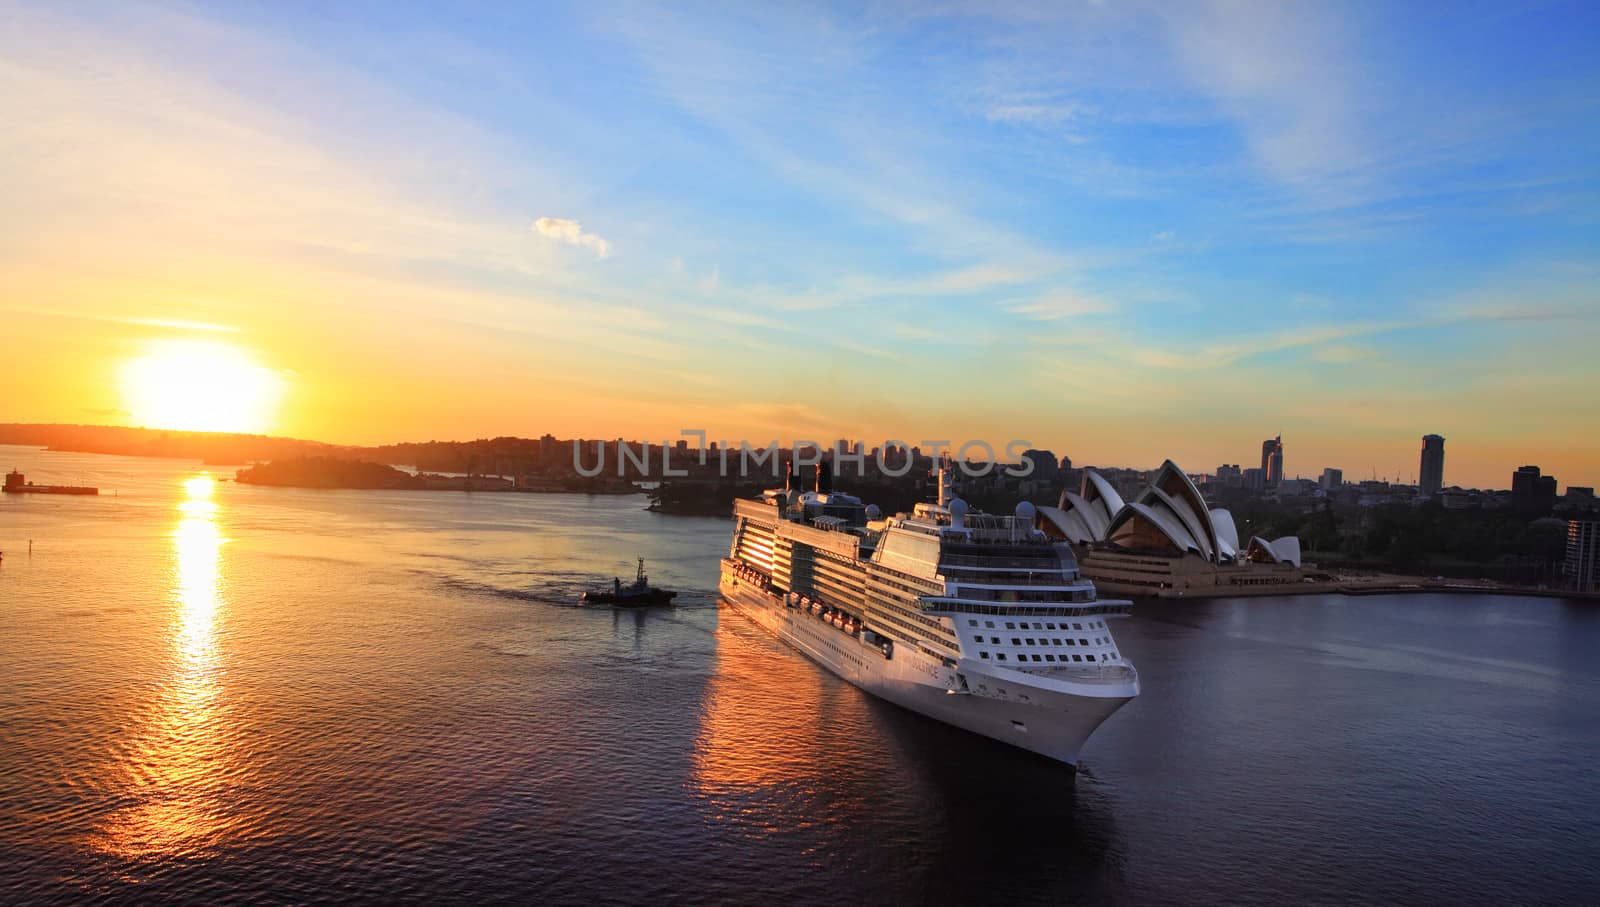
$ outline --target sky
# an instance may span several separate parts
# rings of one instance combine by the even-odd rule
[[[510,434],[668,439],[702,428],[714,439],[1025,440],[1088,464],[1153,467],[1169,456],[1193,473],[1258,462],[1261,438],[1283,435],[1287,475],[1416,478],[1421,434],[1446,436],[1446,483],[1505,488],[1514,467],[1534,462],[1566,484],[1600,485],[1600,6],[1590,3],[1100,3],[644,4],[0,4],[0,320],[0,421],[78,422],[223,427],[358,444]]]

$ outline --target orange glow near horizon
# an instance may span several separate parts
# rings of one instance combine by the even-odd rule
[[[285,384],[279,374],[258,364],[248,352],[226,343],[189,340],[160,340],[147,343],[143,354],[126,362],[121,369],[121,389],[125,405],[136,424],[146,427],[175,430],[262,433],[272,429]]]

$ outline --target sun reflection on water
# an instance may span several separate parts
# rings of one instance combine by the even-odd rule
[[[223,656],[218,643],[218,628],[225,611],[219,553],[225,540],[218,526],[213,479],[202,474],[183,482],[184,495],[177,505],[179,517],[172,531],[172,611],[168,630],[170,675],[148,713],[148,718],[126,749],[120,786],[131,804],[113,813],[98,827],[93,847],[132,859],[205,854],[224,838],[233,820],[226,790],[230,756],[224,712]]]

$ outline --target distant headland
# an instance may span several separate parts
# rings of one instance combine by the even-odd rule
[[[324,456],[313,456],[276,460],[241,469],[236,472],[236,481],[242,484],[308,488],[374,489],[493,492],[569,492],[595,494],[637,494],[640,488],[627,481],[580,477],[536,483],[523,479],[483,474],[445,475],[423,472],[413,473],[381,463]]]

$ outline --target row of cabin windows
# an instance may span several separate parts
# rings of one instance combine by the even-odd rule
[[[1020,622],[1020,629],[1026,630],[1030,628],[1036,630],[1044,629],[1053,630],[1059,629],[1064,630],[1069,629],[1068,624],[1063,622],[1058,625],[1054,623],[1045,623],[1034,621],[1030,626],[1030,622]],[[1106,625],[1101,621],[1089,621],[1087,629],[1104,629]],[[1014,622],[1005,622],[1005,629],[1018,629],[1019,625]],[[1082,630],[1086,627],[1081,623],[1071,623],[1070,629]],[[984,628],[995,629],[995,621],[984,621]],[[978,621],[974,619],[969,619],[969,627],[978,627]]]
[[[1032,646],[1037,645],[1072,646],[1077,645],[1088,646],[1092,644],[1088,638],[1047,638],[1018,638],[1014,637],[1010,640],[1012,645],[1017,646],[1025,645]],[[1096,637],[1092,643],[1096,645],[1103,645],[1111,643],[1109,637]],[[1002,642],[1002,638],[990,636],[987,641],[998,644]],[[980,643],[985,641],[985,637],[980,635],[975,638]]]
[[[1032,662],[1068,662],[1068,655],[1064,653],[1058,657],[1053,654],[1047,653],[1043,655],[1035,654],[1018,653],[1016,660],[1020,662],[1027,662],[1031,656]],[[1096,662],[1095,654],[1084,654],[1072,653],[1071,662]],[[1120,660],[1120,656],[1115,652],[1105,654],[1100,661]],[[1002,661],[1007,661],[1007,653],[999,652],[994,655],[995,660]],[[990,651],[980,651],[980,659],[991,659]]]

